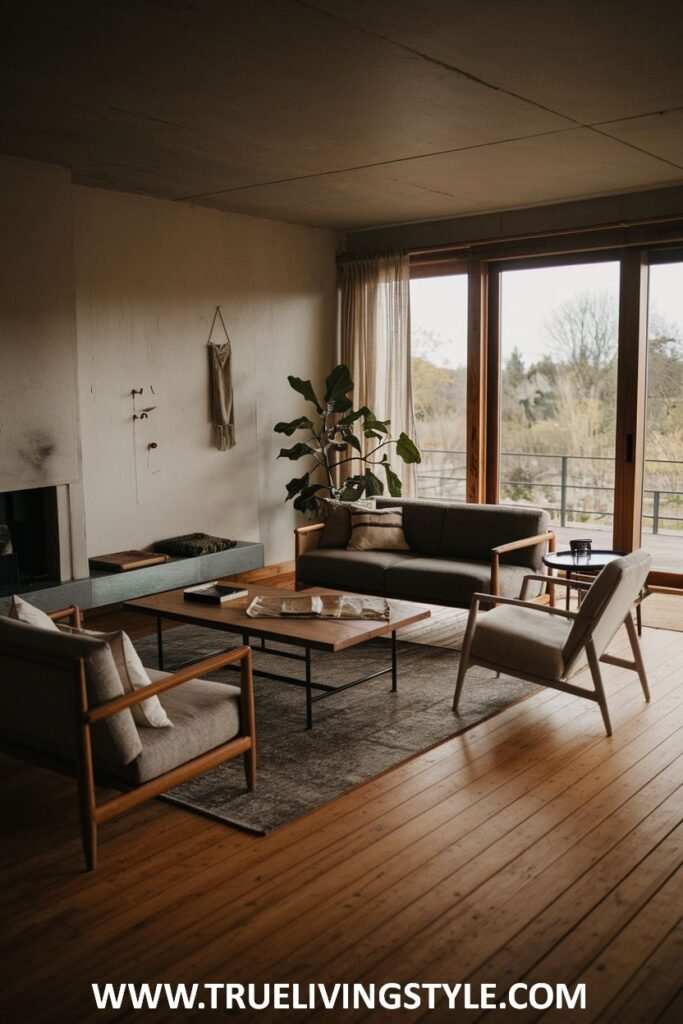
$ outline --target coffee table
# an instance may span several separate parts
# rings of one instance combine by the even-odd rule
[[[164,668],[163,635],[163,620],[170,620],[240,635],[244,644],[249,646],[252,639],[260,641],[257,646],[251,644],[253,651],[304,662],[304,678],[294,677],[254,667],[254,675],[305,688],[306,699],[306,728],[311,729],[313,724],[312,709],[314,703],[391,672],[392,692],[397,690],[398,665],[396,630],[429,617],[431,613],[424,606],[405,601],[389,600],[391,615],[389,621],[270,618],[249,618],[245,609],[256,594],[281,597],[294,596],[294,592],[261,586],[247,588],[248,596],[217,605],[191,603],[184,600],[182,588],[125,602],[124,607],[135,612],[150,615],[156,619],[157,633],[158,667]],[[354,680],[335,685],[312,679],[312,651],[337,652],[388,634],[391,638],[391,665]],[[267,646],[267,640],[304,650],[303,652],[274,650]],[[307,595],[340,593],[326,588],[306,589]]]

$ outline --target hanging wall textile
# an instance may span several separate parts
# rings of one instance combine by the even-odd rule
[[[208,343],[210,366],[211,406],[211,416],[214,429],[216,447],[220,450],[226,450],[235,446],[234,408],[231,369],[231,345],[228,333],[219,307],[217,305],[210,330]],[[210,341],[217,319],[220,320],[226,339],[225,343],[215,344]]]

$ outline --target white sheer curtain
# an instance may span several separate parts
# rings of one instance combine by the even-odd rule
[[[356,407],[367,405],[380,420],[390,419],[391,436],[397,438],[402,430],[414,441],[416,436],[413,407],[410,334],[409,264],[407,255],[397,252],[363,259],[343,259],[340,263],[340,309],[341,359],[349,368],[354,384],[353,400]],[[393,469],[401,479],[403,497],[409,497],[417,495],[417,478],[415,466],[406,464],[396,455],[393,446],[388,451]]]

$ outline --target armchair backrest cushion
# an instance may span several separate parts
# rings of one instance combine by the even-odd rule
[[[620,627],[624,622],[647,579],[652,560],[647,552],[639,550],[630,554],[616,559],[606,565],[588,591],[579,609],[577,617],[565,643],[563,657],[566,671],[570,668],[588,639],[592,639],[597,657],[601,656]]]
[[[74,760],[78,751],[77,715],[78,707],[77,674],[78,660],[83,659],[86,670],[89,707],[93,707],[123,694],[123,689],[109,645],[106,641],[85,635],[76,635],[45,629],[0,616],[0,734],[3,738]],[[130,710],[126,709],[92,727],[93,750],[97,760],[104,764],[127,765],[142,752],[142,745]]]

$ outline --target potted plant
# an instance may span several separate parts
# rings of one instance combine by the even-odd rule
[[[397,455],[406,463],[420,463],[421,457],[416,444],[402,431],[397,439],[390,436],[390,420],[379,420],[367,406],[354,410],[349,394],[354,388],[348,367],[340,363],[327,378],[325,394],[322,400],[318,398],[310,381],[288,376],[289,385],[315,407],[315,414],[276,424],[273,431],[290,437],[300,429],[308,432],[306,439],[280,451],[278,457],[296,461],[305,457],[314,464],[302,475],[287,482],[287,501],[294,499],[294,508],[313,516],[319,513],[319,499],[324,493],[337,500],[351,501],[383,494],[385,485],[372,469],[379,468],[384,473],[389,495],[400,498],[402,490],[401,480],[391,467],[387,449],[394,447]],[[373,443],[364,452],[359,435],[361,431],[364,438]],[[353,463],[361,463],[360,471],[351,474]]]

